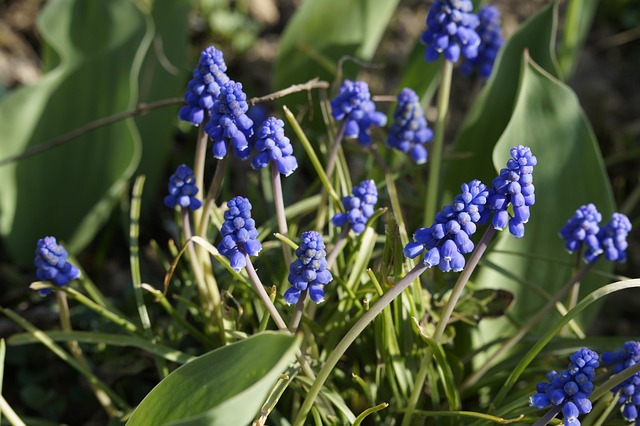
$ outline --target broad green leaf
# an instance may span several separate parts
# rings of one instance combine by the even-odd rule
[[[509,271],[516,276],[540,286],[550,294],[555,294],[570,277],[574,257],[566,253],[563,242],[558,235],[559,230],[579,206],[593,202],[603,215],[603,222],[608,221],[614,208],[612,193],[596,139],[574,92],[549,74],[526,56],[516,105],[511,120],[493,151],[493,164],[496,169],[504,167],[511,147],[521,144],[530,147],[539,162],[533,173],[536,190],[536,204],[531,207],[531,219],[525,226],[525,236],[520,239],[513,238],[506,230],[500,233],[487,260],[498,265],[508,265]],[[475,281],[479,285],[506,289],[515,294],[515,303],[510,313],[517,321],[524,322],[546,303],[541,295],[525,288],[491,268],[481,267]],[[489,340],[505,333],[505,329],[513,330],[513,324],[503,320],[487,320],[480,323],[480,335]],[[582,282],[581,295],[587,294],[605,283],[601,277],[591,273]],[[610,261],[602,260],[595,266],[605,271],[611,269]],[[550,259],[567,260],[565,264],[546,261]],[[545,328],[555,317],[551,316],[540,327]]]
[[[150,39],[145,37],[147,29],[144,17],[129,0],[98,1],[56,0],[48,3],[38,19],[38,30],[45,44],[45,69],[50,69],[37,84],[17,90],[4,98],[0,104],[0,126],[4,143],[0,145],[0,159],[12,156],[83,126],[87,123],[131,108],[136,101],[136,94],[132,87],[132,81],[137,81],[136,55],[147,48]],[[106,221],[140,159],[140,141],[130,119],[88,133],[54,149],[0,167],[0,231],[8,253],[18,262],[24,264],[31,263],[35,241],[46,235],[54,235],[65,243],[70,253],[76,253],[91,240],[100,226]]]
[[[133,413],[127,424],[128,426],[145,425],[222,425],[245,425],[253,420],[279,377],[293,359],[297,343],[293,336],[274,332],[265,332],[212,351],[178,368],[157,385],[143,400]]]
[[[306,0],[297,11],[287,26],[280,41],[274,76],[275,88],[279,89],[317,77],[329,81],[333,80],[339,59],[345,55],[352,55],[366,61],[371,60],[383,33],[398,3],[398,0]],[[304,102],[305,97],[298,97]]]
[[[565,17],[565,21],[559,45],[558,59],[564,81],[568,80],[576,65],[580,51],[585,42],[600,0],[569,0]]]
[[[496,173],[492,165],[491,155],[494,147],[510,120],[516,100],[523,53],[526,49],[532,59],[553,75],[558,75],[552,48],[555,41],[557,6],[550,4],[523,24],[521,28],[506,41],[496,61],[493,73],[483,90],[467,115],[461,129],[455,138],[453,150],[457,155],[450,156],[455,159],[450,164],[445,161],[445,184],[451,196],[444,197],[445,203],[459,192],[460,185],[473,179],[479,179],[488,184]],[[514,140],[514,144],[520,143]]]

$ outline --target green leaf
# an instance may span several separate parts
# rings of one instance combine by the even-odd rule
[[[329,81],[333,79],[338,61],[343,55],[352,55],[366,61],[371,59],[398,3],[398,0],[310,0],[304,2],[291,19],[280,40],[274,75],[275,88],[279,89],[316,77]],[[301,96],[297,98],[304,102],[307,97]]]
[[[558,236],[559,230],[581,204],[594,203],[602,214],[604,221],[608,221],[614,207],[612,193],[596,139],[574,92],[568,87],[551,76],[526,56],[517,103],[511,120],[493,151],[495,168],[504,168],[511,147],[518,144],[529,146],[538,160],[533,176],[536,189],[536,204],[531,207],[531,218],[525,227],[525,237],[517,240],[505,230],[500,235],[487,259],[497,265],[509,265],[510,272],[521,279],[537,284],[550,294],[555,294],[571,276],[571,267],[544,259],[566,259],[570,264],[573,257],[566,253],[563,242]],[[480,285],[503,288],[515,294],[515,303],[510,312],[517,321],[525,321],[546,303],[542,296],[527,289],[491,268],[481,267],[475,282]],[[481,322],[478,334],[489,340],[499,335],[510,335],[505,329],[513,330],[513,324],[498,320]],[[581,294],[585,294],[602,285],[604,280],[596,274],[590,274],[582,281]],[[602,260],[595,266],[604,272],[611,269],[610,262]],[[544,330],[555,317],[551,316],[538,327]],[[583,317],[579,323],[584,324],[587,318]],[[588,315],[596,314],[594,309]]]
[[[0,102],[0,125],[5,143],[0,145],[0,159],[12,156],[76,129],[93,120],[129,109],[135,104],[136,94],[131,82],[137,81],[138,70],[134,58],[148,47],[147,27],[143,16],[131,1],[123,0],[104,1],[57,0],[47,3],[38,20],[38,30],[45,44],[45,69],[50,69],[37,84],[14,91]],[[98,229],[108,218],[114,205],[140,160],[140,140],[129,119],[91,132],[49,151],[0,167],[0,206],[0,229],[8,254],[21,264],[32,262],[34,245],[37,239],[47,235],[54,235],[65,242],[72,255],[88,244]]]
[[[144,399],[136,409],[127,423],[128,426],[147,425],[243,425],[251,422],[266,399],[271,389],[287,366],[293,359],[297,343],[293,336],[274,332],[265,332],[212,351],[177,369],[156,386]]]
[[[562,71],[563,79],[568,80],[576,65],[580,51],[585,42],[600,0],[569,0],[567,3],[567,8],[564,25],[559,46],[559,64]]]

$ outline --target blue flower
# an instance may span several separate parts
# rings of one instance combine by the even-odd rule
[[[504,41],[501,35],[501,19],[499,9],[494,5],[488,5],[479,9],[478,14],[479,24],[476,30],[481,40],[476,57],[466,59],[461,66],[462,73],[466,75],[471,75],[476,69],[480,77],[486,80],[491,74],[495,60]]]
[[[598,240],[606,258],[611,261],[621,262],[625,262],[627,257],[626,252],[628,245],[626,238],[632,227],[628,217],[620,213],[614,213],[610,221],[601,228],[598,234]]]
[[[602,219],[601,215],[594,204],[582,205],[560,230],[560,236],[566,240],[566,248],[570,254],[580,249],[584,243],[587,249],[583,258],[588,262],[594,260],[602,251],[598,238],[598,234],[600,230],[599,224]]]
[[[541,382],[537,384],[536,389],[537,393],[530,397],[530,406],[540,409],[550,406],[562,406],[564,426],[580,426],[579,414],[588,414],[592,408],[592,402],[588,399],[594,388],[593,381],[595,377],[595,371],[599,366],[598,353],[583,347],[571,355],[568,369],[562,371],[559,375],[555,370],[547,374],[547,382]]]
[[[433,137],[433,131],[427,127],[427,121],[425,117],[417,95],[411,88],[405,88],[397,95],[397,105],[393,115],[394,121],[390,127],[387,142],[388,146],[395,148],[405,153],[409,152],[412,159],[418,164],[424,164],[427,160],[427,151],[425,147],[425,143],[431,141]]]
[[[284,122],[271,116],[265,120],[257,131],[257,137],[255,141],[255,147],[259,153],[252,159],[251,166],[255,169],[261,169],[267,166],[270,160],[274,162],[279,172],[287,177],[296,170],[298,166],[297,160],[293,155],[293,148],[289,139],[284,134]]]
[[[245,255],[253,256],[257,256],[262,248],[261,243],[257,240],[258,232],[255,226],[255,221],[251,217],[251,210],[252,206],[248,199],[240,196],[236,196],[226,204],[228,208],[224,213],[224,222],[221,229],[221,233],[223,238],[218,247],[219,252],[230,260],[230,265],[235,271],[239,271],[246,266]]]
[[[284,299],[287,304],[293,304],[297,303],[302,292],[307,290],[312,301],[319,303],[323,301],[325,296],[323,287],[330,282],[333,278],[331,274],[327,269],[325,246],[322,240],[322,236],[317,231],[307,231],[302,234],[301,238],[301,242],[295,253],[298,258],[291,263],[288,279],[292,286],[284,294]]]
[[[68,261],[68,253],[61,245],[57,244],[56,238],[52,236],[48,236],[38,240],[35,255],[34,264],[37,269],[36,275],[39,280],[51,282],[59,287],[66,285],[71,281],[77,279],[80,275],[79,269]],[[42,289],[38,291],[43,296],[51,293],[51,289]]]
[[[187,121],[195,125],[201,124],[205,116],[205,112],[210,112],[215,100],[218,96],[220,92],[220,87],[229,81],[229,77],[225,73],[227,69],[222,52],[211,46],[201,52],[199,63],[193,72],[193,77],[188,84],[188,88],[184,96],[185,101],[187,105],[182,107],[179,112],[179,118],[184,121]]]
[[[213,146],[212,151],[215,158],[221,159],[226,156],[228,148],[228,142],[232,143],[236,156],[243,160],[247,159],[250,154],[249,143],[250,139],[253,134],[253,121],[245,114],[248,110],[248,105],[246,101],[246,95],[242,90],[242,84],[233,81],[229,81],[221,87],[219,97],[214,101],[211,111],[211,117],[205,128],[205,132],[209,135],[213,142]]]
[[[354,233],[358,235],[364,231],[368,219],[373,215],[375,205],[378,200],[378,193],[374,180],[365,180],[352,190],[353,196],[345,196],[343,199],[343,205],[347,211],[344,213],[337,213],[331,220],[334,225],[340,227],[349,222]]]
[[[622,414],[628,422],[636,421],[640,407],[640,373],[637,373],[610,389],[614,393],[620,392],[620,396],[617,403],[622,404]],[[624,344],[622,349],[611,352],[605,352],[602,356],[602,360],[604,364],[612,367],[612,373],[617,374],[634,365],[640,363],[640,342],[636,341],[629,341]]]
[[[174,208],[178,205],[183,208],[187,208],[193,211],[201,207],[202,203],[196,196],[199,190],[195,184],[195,177],[193,171],[187,166],[183,164],[178,166],[176,172],[170,177],[168,186],[169,194],[165,197],[164,202],[165,205],[170,208]]]
[[[524,224],[528,222],[530,215],[529,207],[535,203],[535,198],[532,171],[537,162],[537,158],[532,155],[530,148],[520,145],[511,149],[510,153],[512,158],[508,160],[507,165],[493,181],[488,200],[487,205],[493,214],[492,224],[496,230],[502,230],[508,225],[510,233],[520,239],[524,234]],[[509,206],[512,206],[513,214],[508,211]],[[488,219],[488,214],[483,220]]]
[[[414,258],[426,251],[423,262],[428,268],[437,265],[444,272],[454,271],[459,272],[464,268],[465,264],[464,254],[470,253],[474,248],[474,243],[468,238],[476,232],[476,223],[480,222],[489,191],[479,180],[474,180],[467,184],[462,184],[462,193],[456,196],[451,204],[446,206],[435,216],[435,222],[431,227],[418,229],[413,236],[414,241],[407,244],[403,251],[405,257]]]
[[[427,28],[422,35],[422,41],[427,47],[425,54],[426,61],[430,62],[436,60],[442,52],[446,59],[454,63],[458,61],[461,53],[465,58],[473,58],[477,56],[480,43],[480,38],[475,29],[479,23],[478,17],[472,13],[473,5],[470,0],[436,0],[429,9],[426,21]]]
[[[341,86],[339,93],[331,102],[332,117],[337,121],[346,120],[344,135],[347,138],[357,138],[359,143],[364,146],[368,146],[371,142],[370,127],[374,125],[383,127],[386,123],[386,115],[375,110],[375,105],[371,98],[368,86],[365,82],[345,80]]]

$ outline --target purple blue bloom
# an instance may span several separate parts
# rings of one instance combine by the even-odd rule
[[[251,166],[255,169],[260,169],[266,167],[270,160],[274,162],[279,172],[287,177],[296,170],[298,166],[297,160],[293,155],[293,148],[289,139],[284,135],[284,121],[270,117],[265,120],[257,131],[255,142],[255,148],[259,153],[252,159]]]
[[[537,163],[537,159],[526,146],[520,145],[510,149],[511,158],[507,163],[507,167],[502,169],[499,175],[493,180],[487,204],[491,212],[486,213],[493,213],[492,224],[496,230],[501,230],[508,226],[511,234],[518,238],[524,237],[524,224],[528,222],[530,215],[530,208],[535,202],[535,197],[532,172],[534,167]],[[512,206],[512,215],[507,209]],[[488,219],[489,214],[483,220]]]
[[[466,262],[463,255],[472,252],[475,246],[469,237],[476,232],[476,225],[481,219],[489,192],[484,184],[478,180],[474,180],[467,184],[462,184],[462,193],[457,195],[451,204],[446,206],[436,215],[434,224],[428,228],[421,228],[416,231],[413,237],[414,241],[407,244],[403,251],[404,255],[409,258],[414,258],[426,251],[423,262],[428,268],[436,265],[444,272],[454,271],[459,273],[464,267]]]
[[[34,264],[37,268],[36,275],[39,280],[51,282],[59,287],[66,285],[71,281],[77,279],[80,275],[79,269],[68,261],[68,253],[62,246],[58,244],[55,237],[48,236],[38,240],[35,255]],[[38,291],[43,296],[51,293],[51,289],[42,289]]]
[[[254,219],[251,218],[251,210],[252,206],[248,199],[240,196],[236,196],[227,203],[228,208],[224,213],[224,222],[221,229],[221,233],[223,238],[218,247],[219,253],[229,259],[231,267],[236,271],[243,269],[246,265],[245,255],[253,256],[257,256],[262,248],[261,243],[257,240],[258,232],[256,228]]]
[[[375,205],[378,200],[378,192],[374,180],[365,180],[352,190],[352,196],[345,196],[342,201],[347,212],[335,214],[331,220],[334,225],[340,227],[349,222],[354,233],[358,235],[364,231],[368,220],[373,214]]]
[[[213,146],[212,150],[215,158],[221,159],[226,156],[228,149],[228,143],[232,144],[236,156],[243,160],[247,159],[250,154],[250,147],[249,143],[250,139],[253,134],[253,122],[246,114],[248,110],[248,105],[246,101],[246,95],[242,90],[242,84],[230,80],[220,87],[220,92],[211,109],[211,118],[205,127],[205,131],[213,141]]]
[[[164,202],[165,205],[170,208],[174,208],[178,205],[183,208],[187,208],[193,211],[201,207],[202,203],[196,196],[199,190],[195,184],[195,177],[193,171],[187,166],[183,164],[178,166],[176,172],[170,177],[168,186],[169,194],[165,197]]]
[[[425,53],[425,59],[429,62],[436,60],[443,52],[446,59],[454,63],[458,61],[461,53],[466,58],[473,58],[477,56],[480,43],[480,38],[475,30],[479,23],[478,17],[472,13],[473,5],[471,0],[436,0],[430,7],[426,20],[427,28],[422,35],[422,41],[427,47]]]
[[[598,234],[598,240],[606,258],[611,261],[620,262],[625,262],[627,257],[626,252],[628,245],[626,238],[632,227],[631,223],[626,215],[619,213],[614,213],[610,221],[601,228]]]
[[[595,371],[599,366],[599,357],[597,353],[587,348],[582,348],[571,355],[568,369],[564,370],[559,374],[554,370],[547,374],[547,381],[538,383],[536,387],[537,393],[530,397],[530,406],[540,409],[550,406],[562,406],[564,426],[580,426],[579,414],[588,414],[592,408],[592,402],[588,399],[594,388],[593,381],[595,377]]]
[[[303,291],[307,290],[312,301],[319,303],[325,299],[324,286],[334,279],[331,274],[327,269],[325,246],[322,240],[322,236],[317,231],[307,231],[302,234],[301,238],[301,242],[295,253],[298,258],[291,263],[288,279],[292,286],[284,294],[284,299],[287,304],[294,304],[298,302]]]
[[[201,52],[198,66],[193,70],[193,77],[188,84],[188,88],[184,96],[185,102],[188,103],[179,110],[179,119],[198,125],[202,123],[205,117],[205,113],[209,113],[213,105],[215,100],[219,95],[221,86],[228,82],[229,78],[225,73],[227,69],[222,52],[211,46]]]
[[[386,123],[386,115],[375,110],[375,105],[371,98],[368,86],[365,82],[345,80],[341,86],[339,93],[331,102],[332,117],[337,121],[346,120],[345,126],[344,137],[349,138],[357,138],[359,143],[364,146],[368,146],[371,141],[370,130],[371,126],[384,126]]]
[[[414,162],[418,164],[424,164],[427,160],[427,152],[425,144],[433,139],[433,131],[429,128],[417,95],[411,88],[405,88],[397,95],[397,105],[393,115],[394,121],[390,127],[387,140],[387,145],[405,153],[409,153]]]
[[[614,393],[620,392],[618,403],[622,405],[621,411],[625,419],[630,422],[637,420],[638,414],[640,407],[640,373],[637,373],[615,386],[610,390]],[[624,344],[622,349],[611,352],[605,352],[602,356],[602,360],[604,364],[610,366],[613,373],[617,374],[634,365],[640,363],[640,342],[636,341],[629,341]]]
[[[600,230],[599,224],[603,218],[594,204],[588,204],[582,206],[576,210],[574,214],[560,230],[560,235],[566,242],[566,249],[571,253],[578,251],[583,245],[587,247],[584,257],[587,262],[594,260],[602,251],[598,238],[598,234]]]
[[[480,38],[480,43],[477,56],[465,60],[461,66],[462,73],[466,75],[471,75],[476,70],[481,78],[485,80],[490,76],[499,51],[504,42],[501,33],[501,19],[499,9],[494,5],[486,5],[479,9],[478,14],[479,24],[476,31]]]

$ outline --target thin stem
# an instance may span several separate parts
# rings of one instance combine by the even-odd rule
[[[577,303],[579,294],[580,286],[580,281],[576,281],[572,287],[569,294],[569,298],[567,306],[566,305],[567,310],[573,309]],[[580,264],[581,254],[582,250],[577,250],[576,255],[575,262],[572,271],[575,275],[580,268]]]
[[[195,180],[195,184],[199,191],[203,191],[204,175],[204,170],[206,159],[207,150],[209,135],[204,131],[205,125],[204,125],[208,120],[209,115],[206,111],[205,114],[204,119],[198,130],[193,169]],[[197,209],[194,213],[194,222],[196,226],[200,226],[204,209],[202,211]],[[202,198],[202,192],[200,192],[200,198]]]
[[[323,365],[311,387],[293,423],[294,426],[302,426],[312,407],[315,400],[327,379],[340,359],[349,347],[362,332],[374,319],[378,315],[414,281],[428,268],[422,262],[415,267],[393,287],[372,305],[369,310],[364,313],[332,351]]]
[[[215,205],[215,200],[222,185],[225,173],[226,157],[217,162],[217,165],[211,182],[208,189],[207,195],[203,204],[202,212],[202,216],[199,222],[196,222],[197,229],[196,230],[196,235],[206,238],[206,234],[208,229],[212,210]]]
[[[559,414],[561,410],[563,405],[561,404],[562,405],[555,406],[551,408],[548,412],[537,421],[535,422],[533,426],[542,426],[546,425]]]
[[[271,162],[271,172],[273,192],[279,234],[288,237],[288,227],[286,218],[281,179],[280,174],[275,163]],[[290,249],[288,245],[282,242],[282,247],[285,263],[285,265],[290,265],[292,261],[292,257]]]
[[[328,82],[320,80],[316,77],[302,84],[295,84],[285,89],[260,97],[251,98],[247,103],[252,106],[258,103],[268,101],[272,101],[279,98],[295,93],[302,91],[310,91],[313,89],[325,89],[329,88],[330,84]]]
[[[471,275],[475,269],[481,257],[484,253],[496,231],[492,226],[489,226],[476,247],[470,256],[465,266],[453,288],[452,292],[443,310],[433,335],[433,339],[435,343],[440,343],[442,336],[462,292]],[[402,425],[407,426],[410,424],[411,418],[417,406],[427,375],[428,367],[431,362],[433,353],[431,349],[428,348],[423,359],[419,370],[416,376],[413,389],[409,399],[403,420]]]
[[[8,422],[13,426],[26,426],[26,425],[12,408],[0,393],[0,413],[4,414]]]
[[[266,309],[270,314],[279,329],[288,332],[289,330],[286,324],[279,313],[274,304],[269,297],[261,281],[254,268],[249,256],[245,254],[246,266],[246,270],[250,280],[254,288],[257,292]]]
[[[339,125],[331,148],[327,162],[326,169],[326,175],[328,179],[330,179],[334,171],[338,155],[338,151],[341,145],[341,144],[346,126],[346,120],[342,120]]]
[[[426,200],[424,222],[424,226],[428,226],[432,224],[438,207],[440,180],[442,156],[444,141],[445,121],[448,110],[449,99],[452,79],[453,63],[447,60],[443,60],[441,74],[441,80],[438,94],[437,105],[437,117],[435,125],[435,132],[433,145],[429,160],[430,167],[429,172]]]
[[[298,329],[302,316],[308,291],[306,288],[304,291],[302,291],[296,304],[294,310],[289,327],[289,331],[294,334]]]
[[[67,298],[65,293],[57,290],[56,295],[60,312],[60,321],[61,329],[66,332],[72,332],[73,330],[71,324],[69,307]],[[110,418],[115,417],[119,415],[119,411],[113,403],[107,393],[106,393],[92,382],[88,382],[96,398]],[[76,340],[70,340],[67,345],[72,356],[84,367],[88,370],[90,369],[89,364],[85,358],[79,345]]]
[[[336,261],[337,257],[343,249],[347,242],[348,235],[351,228],[350,223],[346,223],[343,228],[341,233],[333,248],[327,257],[327,269],[331,269]]]

